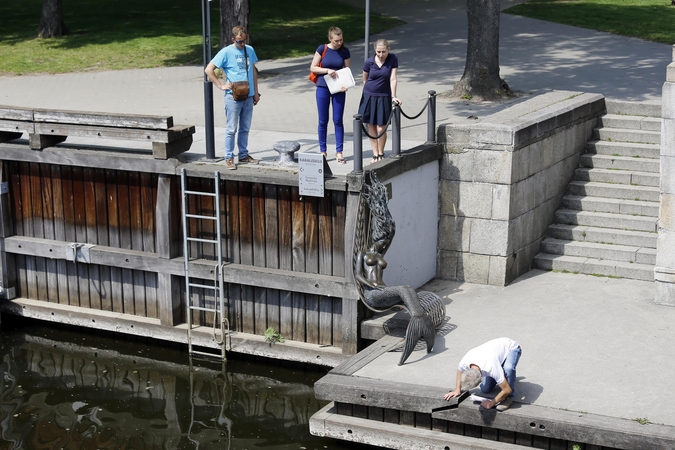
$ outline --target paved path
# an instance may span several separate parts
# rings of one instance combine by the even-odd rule
[[[415,352],[405,366],[397,367],[398,354],[385,354],[358,375],[404,381],[418,379],[435,386],[453,386],[457,361],[467,349],[491,338],[505,335],[521,341],[524,351],[519,370],[519,396],[521,402],[631,419],[640,418],[675,426],[675,410],[670,403],[675,363],[671,350],[675,337],[675,309],[653,305],[653,283],[533,271],[504,288],[436,281],[428,287],[444,297],[451,322],[458,328],[440,339],[432,356]],[[553,90],[570,90],[600,93],[612,99],[659,101],[666,67],[671,61],[671,46],[502,14],[500,59],[501,73],[512,89],[525,93],[523,98]],[[203,152],[203,80],[201,67],[183,67],[20,77],[0,77],[0,104],[30,107],[173,115],[177,123],[198,125],[199,134],[192,151]],[[401,62],[399,95],[405,112],[414,114],[422,107],[427,90],[449,91],[462,74],[465,61],[467,26],[463,0],[372,0],[372,9],[401,18],[408,23],[384,33]],[[316,116],[313,87],[306,78],[311,55],[300,58],[260,62],[262,102],[255,108],[251,149],[255,156],[272,159],[271,144],[282,139],[300,139],[304,150],[316,149]],[[459,101],[438,103],[438,123],[460,122],[470,115],[484,116],[506,108],[508,103],[473,104]],[[403,121],[404,147],[426,140],[425,117],[413,122]],[[346,128],[351,135],[351,113],[356,111],[360,92],[359,85],[348,94]],[[363,56],[363,41],[348,35],[356,74]],[[222,97],[215,95],[216,125],[224,125]],[[217,132],[217,155],[222,155],[222,128]],[[504,8],[517,1],[502,0]],[[362,6],[363,0],[345,0]],[[345,152],[351,157],[350,143]]]

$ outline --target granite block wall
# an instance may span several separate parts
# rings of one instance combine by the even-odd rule
[[[503,286],[528,271],[572,177],[598,118],[606,110],[602,95],[565,91],[554,91],[519,103],[503,111],[468,124],[449,124],[440,126],[438,140],[445,146],[445,154],[441,162],[438,272],[437,277]]]

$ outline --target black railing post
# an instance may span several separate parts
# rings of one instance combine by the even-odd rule
[[[361,122],[362,116],[359,114],[355,114],[353,117],[353,150],[354,156],[353,171],[359,173],[363,171],[363,161],[362,138],[362,133]]]
[[[436,142],[436,125],[435,127],[436,119],[436,91],[431,90],[427,92],[429,96],[428,100],[428,104],[427,135],[427,142]]]
[[[401,111],[399,105],[394,105],[392,112],[392,157],[398,157],[401,152]]]
[[[204,74],[204,100],[205,122],[205,131],[206,159],[215,160],[215,132],[213,98],[213,88],[212,83],[206,74]],[[202,0],[202,16],[203,38],[203,59],[205,69],[211,60],[211,48],[210,17],[210,0]]]

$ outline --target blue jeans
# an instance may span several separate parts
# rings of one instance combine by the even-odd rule
[[[332,95],[327,87],[317,86],[316,93],[316,99],[319,119],[318,126],[318,134],[320,151],[324,154],[327,150],[327,131],[329,119],[329,109],[331,102],[333,107],[333,121],[335,130],[336,142],[336,152],[339,153],[343,151],[344,132],[343,117],[346,99],[346,92],[341,92]]]
[[[506,359],[502,365],[505,377],[510,386],[512,391],[509,397],[513,397],[515,393],[516,371],[516,367],[522,352],[521,348],[519,346],[517,349],[513,350],[507,355]],[[496,385],[496,380],[491,377],[484,377],[480,386],[482,392],[488,393],[492,391]]]
[[[252,120],[253,106],[253,97],[249,97],[245,100],[241,101],[235,101],[231,93],[226,93],[225,98],[226,126],[225,139],[225,158],[230,159],[234,157],[234,142],[238,127],[237,143],[239,151],[237,156],[241,159],[248,155],[248,138]]]

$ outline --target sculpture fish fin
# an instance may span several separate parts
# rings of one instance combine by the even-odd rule
[[[410,317],[411,319],[407,327],[403,351],[398,365],[402,365],[411,354],[420,338],[424,337],[427,344],[427,353],[430,352],[433,347],[435,339],[435,328],[428,316],[424,315]]]

